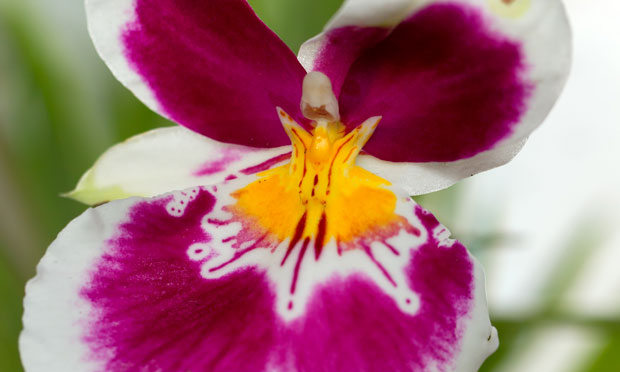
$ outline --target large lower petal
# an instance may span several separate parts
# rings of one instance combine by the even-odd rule
[[[364,150],[385,161],[410,162],[449,162],[472,158],[470,167],[474,173],[487,169],[487,163],[476,161],[475,155],[497,148],[503,148],[503,154],[515,153],[529,133],[542,122],[562,89],[570,64],[570,32],[561,1],[557,0],[544,1],[516,0],[389,1],[384,9],[381,0],[352,0],[347,2],[322,34],[308,42],[300,51],[300,59],[308,69],[318,69],[330,76],[340,97],[341,116],[344,123],[352,128],[368,117],[381,115],[383,120]]]
[[[257,147],[274,147],[288,144],[288,139],[281,129],[273,108],[280,105],[303,122],[299,109],[302,82],[305,72],[288,47],[259,20],[245,0],[86,0],[89,29],[97,50],[116,77],[149,107],[176,122],[202,134],[219,141]]]
[[[113,200],[134,196],[155,196],[171,190],[188,188],[193,186],[215,184],[235,179],[242,176],[253,174],[269,169],[289,160],[291,147],[287,146],[271,149],[261,149],[223,144],[181,127],[170,127],[153,130],[136,136],[108,149],[82,177],[74,190],[65,195],[92,206]]]
[[[239,212],[237,190],[251,186],[246,179],[227,184],[187,190],[149,199],[134,198],[115,201],[85,212],[60,233],[39,265],[37,277],[28,284],[25,303],[24,330],[19,343],[27,372],[103,371],[310,371],[475,371],[497,345],[497,337],[489,322],[484,291],[484,278],[480,266],[460,243],[448,239],[448,231],[402,192],[396,192],[395,224],[366,229],[344,245],[333,239],[322,246],[322,254],[316,254],[318,237],[300,239],[297,233],[283,240],[258,228],[255,221]],[[286,225],[300,218],[292,214],[280,221]]]

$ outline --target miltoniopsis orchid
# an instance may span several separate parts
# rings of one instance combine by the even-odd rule
[[[69,224],[51,245],[27,287],[23,332],[19,343],[26,372],[154,371],[475,371],[498,346],[497,335],[488,318],[482,269],[461,243],[450,239],[448,230],[409,197],[447,187],[462,178],[507,162],[519,151],[529,133],[543,121],[564,84],[570,61],[570,33],[560,0],[347,0],[320,35],[304,43],[297,58],[257,17],[245,0],[86,0],[88,23],[96,48],[116,77],[150,108],[183,126],[158,129],[131,139],[108,150],[83,177],[70,196],[93,206]]]

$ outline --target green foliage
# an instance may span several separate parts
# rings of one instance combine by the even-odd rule
[[[339,7],[343,0],[316,0],[312,1],[290,0],[248,0],[253,7],[261,19],[296,53],[303,42],[320,32],[326,23]]]
[[[608,372],[617,371],[620,366],[620,326],[616,326],[614,331],[608,333],[609,342],[607,345],[599,355],[595,357],[589,369],[589,372]]]
[[[20,321],[22,310],[21,300],[23,296],[23,281],[18,278],[13,268],[8,263],[2,255],[5,247],[0,246],[0,280],[0,299],[1,303],[0,310],[0,371],[7,371],[16,372],[21,370],[21,364],[19,359],[16,341],[21,327],[21,321]]]

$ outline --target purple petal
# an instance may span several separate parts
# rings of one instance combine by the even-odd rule
[[[423,218],[429,239],[414,252],[406,269],[406,275],[411,289],[419,295],[420,307],[415,316],[403,313],[392,297],[383,292],[375,283],[362,275],[335,279],[317,289],[308,305],[308,311],[303,318],[293,323],[284,335],[296,351],[294,367],[298,371],[426,371],[434,362],[442,370],[451,370],[460,346],[463,334],[460,328],[462,318],[469,315],[473,306],[473,265],[466,249],[458,243],[447,249],[440,248],[438,240],[432,238],[433,230],[439,225],[433,216],[425,216],[421,208],[415,212]]]
[[[119,0],[106,2],[90,0],[87,4],[91,34],[99,52],[117,77],[149,106],[180,124],[218,141],[257,147],[274,147],[289,144],[274,112],[274,107],[281,106],[304,123],[299,111],[301,85],[305,72],[290,49],[270,30],[263,24],[245,0],[209,0],[200,2],[189,0]]]
[[[41,263],[38,278],[27,287],[25,330],[20,344],[28,370],[60,372],[70,364],[73,371],[308,371],[415,371],[435,368],[440,371],[474,371],[497,345],[489,323],[484,296],[484,279],[479,267],[462,244],[447,240],[447,231],[435,218],[401,194],[398,209],[409,226],[390,232],[375,232],[357,243],[360,248],[337,251],[335,243],[326,244],[320,258],[308,249],[307,239],[294,246],[297,265],[279,265],[283,246],[269,238],[255,240],[250,232],[235,228],[235,221],[226,221],[225,209],[232,188],[229,184],[207,189],[196,188],[155,198],[114,201],[85,213],[64,230]],[[292,266],[300,279],[293,302],[289,302]],[[50,331],[49,324],[59,324],[61,332]],[[75,255],[77,243],[82,253]],[[227,264],[229,269],[215,272]]]
[[[520,151],[530,133],[543,122],[562,90],[571,66],[571,32],[561,0],[533,2],[521,1],[434,0],[419,2],[404,0],[346,0],[321,34],[305,43],[300,50],[299,59],[307,70],[320,69],[335,82],[334,90],[340,93],[341,117],[347,126],[352,127],[369,115],[381,115],[383,119],[359,160],[360,165],[414,194],[422,194],[450,186],[461,179],[506,163]],[[376,42],[373,37],[383,31],[388,37]]]
[[[369,49],[352,65],[343,85],[340,100],[342,121],[352,128],[369,116],[382,115],[383,121],[365,148],[367,152],[384,160],[416,162],[439,161],[452,161],[469,157],[493,147],[496,143],[510,135],[526,110],[531,87],[524,79],[526,67],[521,45],[493,31],[475,8],[454,4],[436,4],[424,8],[400,24],[381,42]],[[345,32],[342,28],[331,32]]]
[[[139,369],[146,371],[171,371],[262,370],[275,336],[274,329],[273,297],[265,276],[252,267],[219,280],[205,281],[200,275],[200,263],[188,260],[188,249],[192,244],[209,242],[211,238],[201,229],[201,219],[214,207],[215,198],[207,192],[201,190],[179,218],[167,212],[168,199],[139,203],[132,208],[129,221],[120,226],[117,237],[109,242],[111,250],[100,261],[89,287],[82,292],[92,303],[97,314],[86,337],[94,352],[94,358],[107,356],[110,351],[114,351],[112,357],[105,361],[106,370],[121,371]],[[204,252],[193,252],[199,256]]]
[[[341,92],[342,86],[352,64],[364,53],[366,49],[375,45],[386,37],[390,30],[382,27],[364,27],[350,26],[330,30],[324,37],[309,41],[303,48],[309,48],[310,44],[316,43],[317,53],[312,59],[311,63],[307,67],[312,70],[322,72],[330,78],[335,95],[339,96]]]

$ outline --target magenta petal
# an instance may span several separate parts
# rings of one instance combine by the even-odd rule
[[[187,248],[194,243],[209,242],[210,238],[201,230],[201,220],[213,207],[215,200],[209,192],[199,191],[180,217],[171,216],[166,209],[169,198],[140,203],[132,208],[129,222],[121,225],[118,237],[109,242],[112,250],[102,258],[90,285],[83,290],[83,295],[90,300],[97,311],[86,339],[94,352],[94,359],[103,358],[108,371],[132,371],[138,368],[143,371],[261,371],[266,363],[267,351],[272,347],[275,334],[274,326],[273,298],[263,274],[251,269],[220,279],[206,282],[200,275],[200,264],[188,260]],[[114,355],[108,359],[111,349]]]
[[[462,336],[460,321],[472,311],[474,271],[470,257],[464,246],[458,243],[448,249],[440,248],[438,240],[430,237],[439,224],[435,218],[418,207],[415,212],[423,221],[429,235],[427,243],[418,248],[406,270],[411,288],[419,294],[420,308],[415,316],[403,313],[391,297],[382,292],[373,282],[362,276],[333,280],[316,291],[308,306],[309,312],[288,329],[283,339],[293,344],[292,348],[295,352],[295,371],[311,372],[316,371],[391,371],[395,372],[428,371],[432,362],[439,365],[441,370],[450,370]]]
[[[384,119],[364,149],[369,153],[384,160],[413,162],[450,161],[466,158],[491,148],[499,141],[510,135],[525,111],[530,88],[523,76],[526,67],[520,45],[491,30],[478,10],[463,5],[451,4],[435,4],[422,9],[400,24],[382,41],[364,52],[351,67],[343,85],[340,97],[341,116],[344,123],[351,129],[370,116],[382,115]]]
[[[204,263],[219,259],[217,249],[207,253],[208,248],[226,245],[208,232],[204,224],[218,224],[210,216],[219,212],[219,198],[229,193],[197,189],[189,191],[181,213],[171,213],[171,196],[139,201],[132,206],[126,221],[118,227],[113,238],[107,241],[104,255],[99,260],[81,294],[93,307],[82,336],[91,352],[90,358],[99,361],[108,371],[230,371],[362,372],[389,371],[399,372],[426,371],[433,366],[442,371],[459,370],[460,354],[481,364],[478,354],[488,355],[486,340],[491,328],[487,318],[481,322],[475,316],[484,297],[480,287],[481,274],[464,246],[457,242],[446,244],[445,230],[434,217],[410,201],[405,202],[417,227],[411,232],[420,239],[397,248],[390,246],[372,249],[383,257],[409,257],[402,271],[412,295],[400,304],[365,272],[333,276],[313,289],[301,314],[292,320],[283,318],[276,307],[278,288],[260,262],[244,265],[224,275],[208,279],[204,278]],[[468,327],[477,322],[483,333],[480,339],[472,342]],[[275,253],[267,247],[262,249],[267,256]],[[403,307],[413,306],[414,312],[403,311]],[[313,258],[303,264],[312,264]]]
[[[330,78],[335,95],[339,97],[342,86],[353,62],[368,48],[375,45],[386,37],[389,32],[389,28],[373,27],[367,27],[347,26],[328,31],[321,43],[320,50],[314,59],[311,68],[312,70],[322,72]]]
[[[136,0],[135,5],[135,19],[127,25],[122,37],[126,54],[132,67],[147,83],[165,114],[180,124],[216,140],[256,147],[273,147],[289,144],[288,138],[282,130],[274,109],[278,105],[303,122],[299,109],[302,81],[305,71],[289,48],[263,24],[245,0]]]

